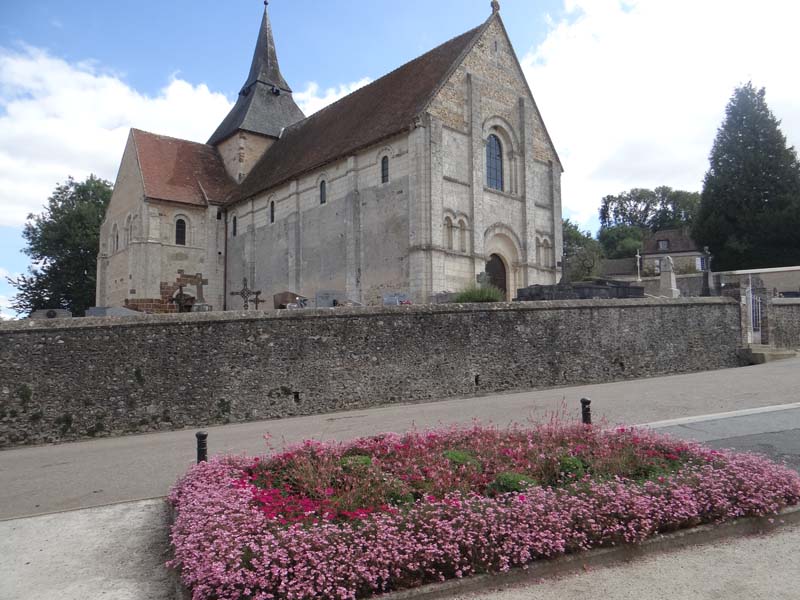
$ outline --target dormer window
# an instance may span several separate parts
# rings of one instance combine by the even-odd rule
[[[669,240],[658,240],[657,242],[659,252],[660,251],[668,251],[669,249]]]

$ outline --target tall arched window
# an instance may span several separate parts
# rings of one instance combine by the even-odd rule
[[[381,161],[381,183],[385,184],[389,182],[389,156],[384,156]]]
[[[554,268],[553,257],[552,248],[549,240],[545,239],[543,243],[543,266],[546,268]]]
[[[119,233],[118,228],[116,224],[114,224],[112,230],[112,242],[113,252],[118,252],[120,248],[119,237]]]
[[[186,246],[186,221],[181,218],[176,220],[175,225],[175,244],[177,245]]]
[[[238,227],[237,218],[238,217],[234,216],[232,218],[232,235],[233,237],[237,236],[238,230],[237,232]]]
[[[132,240],[132,216],[128,215],[126,219],[125,228],[125,243],[126,247],[129,246]]]
[[[275,221],[275,202],[271,200],[270,204],[269,213],[269,221],[272,225]]]
[[[445,241],[447,249],[453,249],[453,222],[450,217],[446,217],[444,223],[444,229]]]
[[[502,145],[499,139],[496,135],[492,134],[487,138],[486,152],[487,186],[492,189],[503,191],[504,187]]]
[[[326,204],[327,200],[327,189],[326,180],[321,180],[319,188],[320,200],[320,204],[322,205]]]
[[[459,237],[459,250],[462,252],[467,252],[467,226],[465,221],[462,219],[458,221]]]

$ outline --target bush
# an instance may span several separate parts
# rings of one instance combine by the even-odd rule
[[[474,285],[457,294],[452,302],[459,303],[475,303],[502,302],[506,301],[506,295],[499,289],[491,285]]]
[[[532,486],[538,485],[534,479],[523,474],[511,472],[504,472],[498,474],[492,483],[488,486],[488,490],[494,495],[515,492],[519,493]]]

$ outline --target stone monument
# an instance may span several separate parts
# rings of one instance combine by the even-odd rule
[[[659,297],[676,298],[680,297],[680,292],[677,287],[676,279],[674,271],[674,263],[672,257],[668,256],[661,260],[660,288]]]

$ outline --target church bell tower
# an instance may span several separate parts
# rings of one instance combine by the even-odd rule
[[[258,160],[281,134],[282,129],[306,118],[293,99],[291,89],[280,71],[266,0],[265,7],[249,74],[233,108],[206,143],[217,147],[224,161],[227,172],[235,182],[241,182]]]

